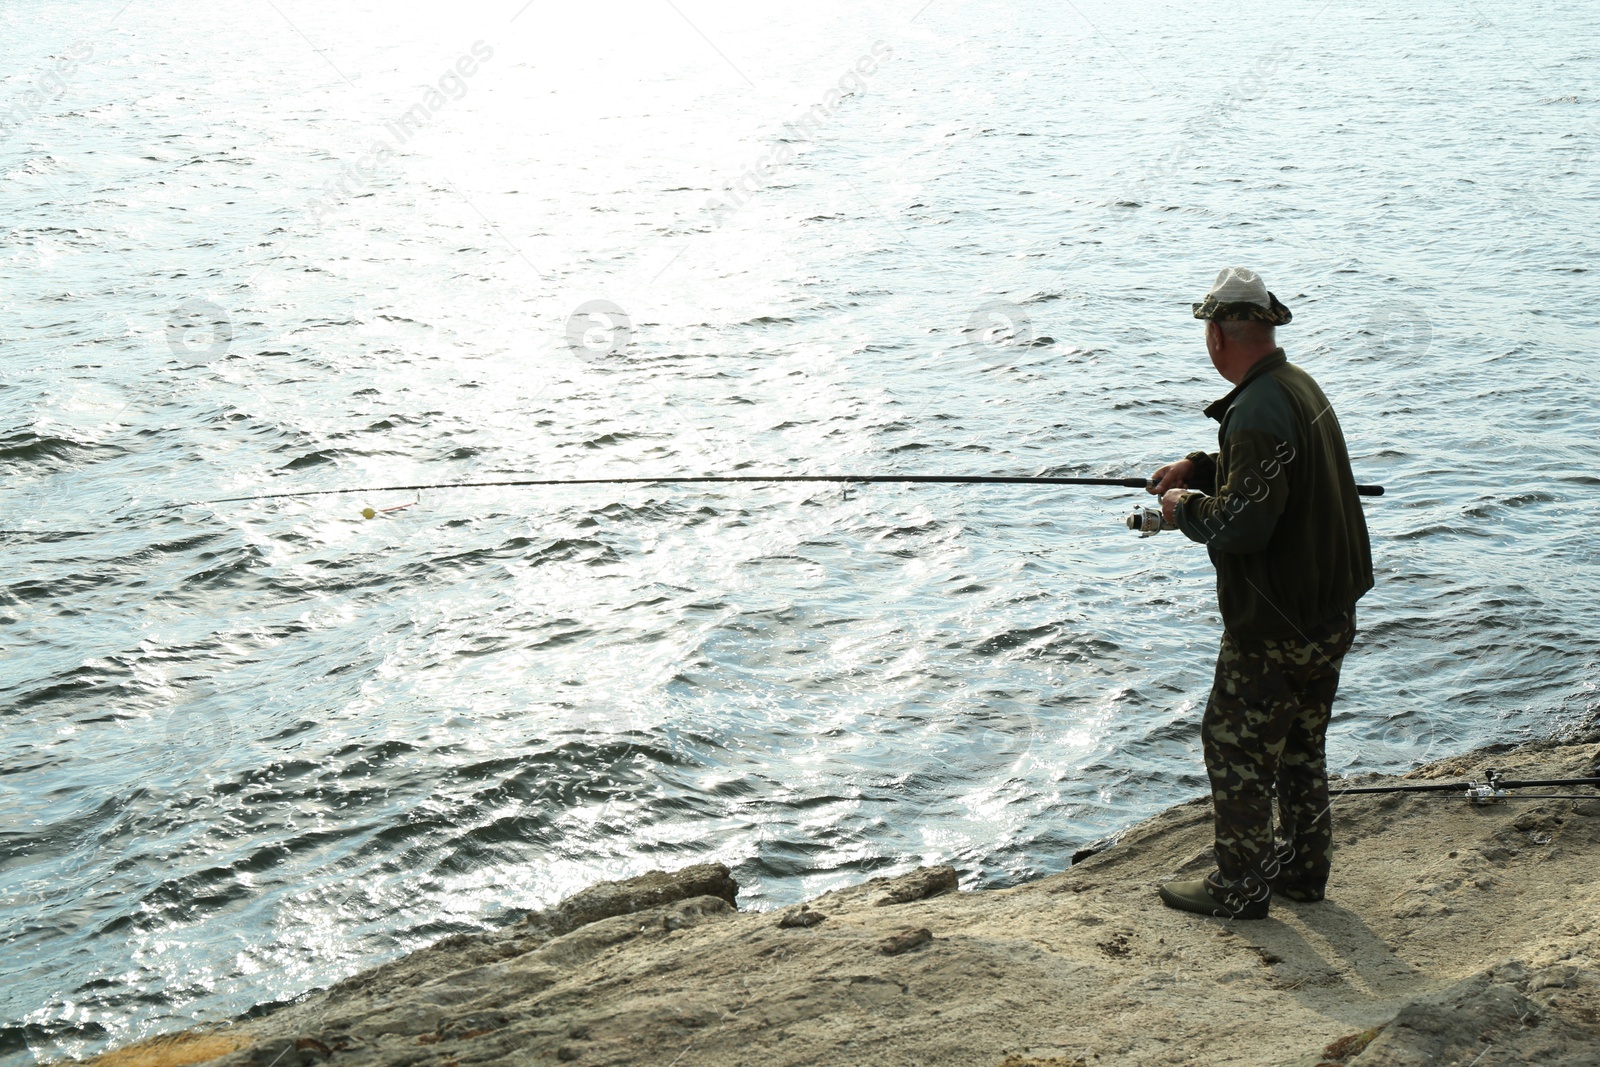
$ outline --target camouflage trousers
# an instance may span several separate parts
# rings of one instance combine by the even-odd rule
[[[1235,893],[1259,901],[1268,893],[1267,882],[1278,878],[1319,886],[1326,882],[1331,864],[1332,830],[1325,762],[1325,739],[1342,663],[1355,635],[1354,609],[1293,639],[1259,640],[1223,635],[1212,688],[1202,721],[1204,757],[1212,789],[1217,870],[1207,881],[1219,900]],[[1274,794],[1277,801],[1281,845],[1275,846],[1272,819]]]

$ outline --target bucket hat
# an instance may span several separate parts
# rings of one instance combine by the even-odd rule
[[[1292,321],[1292,312],[1268,291],[1257,273],[1245,267],[1232,267],[1221,270],[1203,302],[1192,304],[1194,317],[1199,319],[1256,321],[1274,325],[1283,325]]]

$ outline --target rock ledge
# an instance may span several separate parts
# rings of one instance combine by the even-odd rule
[[[1209,805],[1195,800],[1132,828],[1063,873],[1004,890],[960,892],[953,867],[927,867],[831,892],[780,914],[737,910],[737,887],[726,867],[711,863],[596,885],[498,932],[452,937],[256,1018],[139,1042],[95,1059],[103,1067],[209,1064],[225,1067],[527,1064],[902,1067],[1066,1067],[1095,1064],[1400,1067],[1442,1064],[1600,1065],[1600,885],[1592,876],[1600,845],[1600,801],[1518,800],[1478,807],[1458,798],[1382,795],[1343,798],[1336,803],[1336,871],[1324,903],[1275,903],[1264,922],[1228,922],[1169,911],[1155,899],[1156,883],[1209,866]],[[1585,776],[1600,760],[1600,742],[1566,739],[1450,759],[1413,772],[1412,777],[1473,776],[1491,765],[1519,778]]]

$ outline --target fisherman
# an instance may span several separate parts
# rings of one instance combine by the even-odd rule
[[[1159,896],[1169,907],[1239,920],[1265,918],[1272,895],[1303,903],[1322,900],[1330,870],[1332,829],[1325,761],[1325,738],[1342,662],[1355,636],[1355,603],[1373,584],[1368,534],[1339,422],[1319,385],[1276,344],[1275,329],[1293,317],[1253,270],[1238,267],[1221,270],[1203,302],[1193,305],[1194,318],[1205,320],[1205,342],[1214,368],[1235,387],[1204,411],[1220,423],[1218,453],[1195,452],[1155,470],[1149,490],[1160,496],[1163,516],[1192,540],[1204,544],[1217,573],[1218,603],[1224,626],[1212,687],[1202,719],[1203,752],[1212,790],[1217,868],[1203,879],[1164,883]],[[1273,792],[1278,808],[1278,839],[1273,837]]]

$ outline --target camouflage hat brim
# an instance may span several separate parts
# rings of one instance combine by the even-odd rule
[[[1193,316],[1198,319],[1248,321],[1262,322],[1272,325],[1284,325],[1292,321],[1292,312],[1269,292],[1268,297],[1270,308],[1250,301],[1219,302],[1212,296],[1208,296],[1204,302],[1193,304]]]

